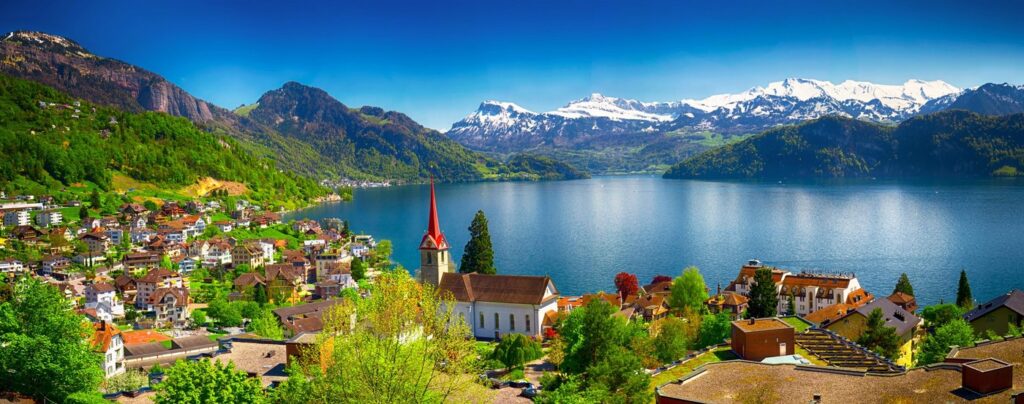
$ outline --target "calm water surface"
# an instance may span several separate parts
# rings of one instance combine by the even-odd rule
[[[871,181],[800,183],[726,182],[667,180],[652,176],[616,176],[574,181],[527,183],[485,183],[437,185],[440,225],[453,246],[452,257],[458,261],[469,236],[467,229],[475,212],[481,208],[488,216],[498,272],[508,274],[550,275],[564,295],[614,289],[612,279],[620,270],[638,274],[642,285],[658,274],[676,275],[689,264],[699,267],[711,289],[735,279],[741,264],[752,257],[787,269],[856,273],[863,286],[876,295],[887,296],[901,272],[908,272],[920,303],[928,304],[954,300],[959,269],[967,269],[976,300],[986,300],[1015,287],[1024,287],[1024,181],[906,182]],[[323,205],[290,214],[288,218],[347,218],[353,228],[394,242],[395,259],[411,270],[418,267],[417,245],[427,225],[428,186],[404,186],[356,191],[354,202]]]

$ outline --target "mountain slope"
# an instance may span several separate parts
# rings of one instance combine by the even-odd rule
[[[135,181],[154,184],[169,192],[192,185],[206,178],[244,183],[248,191],[246,197],[274,207],[293,208],[306,205],[328,191],[312,180],[277,170],[272,162],[240,149],[238,140],[202,131],[186,119],[153,112],[132,113],[83,102],[41,84],[0,74],[0,156],[0,190],[54,193],[73,184],[87,181],[109,190],[116,175],[126,176]]]
[[[237,147],[253,155],[275,160],[278,167],[315,178],[388,179],[418,181],[435,172],[440,180],[457,181],[516,179],[535,179],[546,177],[547,173],[511,170],[500,162],[467,150],[438,132],[424,128],[403,114],[366,106],[358,110],[350,109],[320,90],[291,83],[279,90],[269,92],[257,103],[233,112],[196,98],[155,73],[120,61],[95,55],[69,39],[44,33],[20,31],[7,34],[0,41],[0,72],[46,84],[79,98],[131,112],[156,111],[187,118],[203,129],[219,136],[228,136],[238,139]]]
[[[508,102],[486,101],[473,113],[453,125],[447,135],[472,149],[502,153],[528,151],[549,155],[583,164],[575,159],[604,162],[604,166],[589,166],[596,171],[612,171],[654,168],[673,163],[712,146],[737,141],[747,135],[778,126],[831,115],[845,116],[876,122],[898,122],[916,114],[927,102],[958,92],[957,88],[940,81],[911,80],[899,85],[880,85],[866,82],[848,81],[837,84],[821,80],[789,79],[739,93],[715,95],[701,100],[690,99],[671,102],[643,102],[594,94],[549,112],[537,113]],[[639,149],[655,146],[656,154]]]
[[[519,170],[510,169],[499,162],[469,150],[434,130],[423,127],[404,114],[375,107],[349,108],[322,90],[290,81],[278,89],[265,93],[248,113],[251,119],[272,128],[282,134],[310,145],[329,160],[361,172],[374,173],[385,178],[408,179],[426,178],[432,174],[442,181],[472,181],[488,179],[529,179],[534,177],[528,168],[520,165]]]
[[[927,113],[945,110],[964,110],[987,115],[1004,115],[1024,112],[1024,86],[1016,86],[1004,83],[1000,84],[988,83],[974,89],[969,89],[933,100],[921,108],[921,113]]]
[[[1016,175],[1024,166],[1024,113],[995,118],[964,111],[947,111],[908,119],[895,128],[841,117],[825,117],[797,125],[773,129],[735,144],[713,149],[679,163],[664,174],[666,178],[805,178],[858,177],[980,177],[996,175]]]

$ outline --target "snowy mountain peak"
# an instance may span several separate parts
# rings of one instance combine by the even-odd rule
[[[514,103],[492,100],[488,100],[481,103],[477,111],[481,113],[493,115],[497,114],[506,113],[535,114],[535,113]]]

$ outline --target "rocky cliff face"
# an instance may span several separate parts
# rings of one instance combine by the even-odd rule
[[[114,59],[101,57],[91,53],[75,42],[63,37],[38,32],[19,31],[6,34],[0,42],[0,72],[46,84],[73,96],[135,112],[147,110],[165,112],[173,115],[186,117],[198,124],[231,115],[230,111],[213,105],[192,96],[182,89],[154,73]]]

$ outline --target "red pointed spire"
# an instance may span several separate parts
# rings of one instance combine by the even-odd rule
[[[430,185],[430,199],[428,223],[427,231],[421,242],[420,249],[448,249],[448,244],[443,233],[441,232],[436,205],[436,200],[433,177],[431,174]]]

